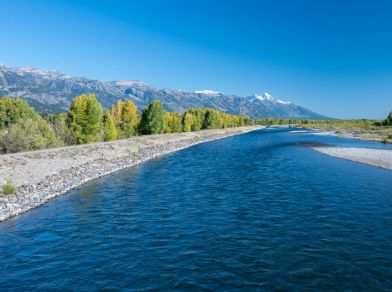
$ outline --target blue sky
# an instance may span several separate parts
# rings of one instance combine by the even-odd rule
[[[209,89],[241,95],[269,92],[274,96],[292,101],[323,114],[339,118],[384,118],[392,108],[392,1],[331,0],[327,1],[297,0],[252,1],[248,0],[234,1],[193,0],[183,1],[158,0],[130,1],[48,1],[0,0],[1,13],[0,22],[0,63],[12,66],[35,66],[42,69],[55,69],[73,76],[84,76],[105,81],[135,79],[144,81],[160,88],[179,88],[187,90]]]

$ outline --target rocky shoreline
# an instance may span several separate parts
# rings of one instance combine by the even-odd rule
[[[261,127],[244,127],[221,130],[210,130],[188,133],[158,135],[139,137],[96,145],[83,145],[74,147],[73,153],[69,151],[71,147],[44,150],[40,152],[37,158],[30,158],[35,152],[6,155],[2,155],[7,164],[14,163],[10,173],[10,165],[0,165],[0,181],[7,179],[19,182],[27,180],[27,182],[19,185],[15,195],[0,197],[0,222],[37,207],[87,182],[129,167],[134,166],[150,159],[189,147],[198,144],[248,132]],[[62,160],[66,159],[66,167],[56,172],[58,166],[49,165],[44,171],[45,179],[36,181],[31,175],[26,177],[26,173],[33,172],[32,166],[40,165],[40,158],[44,168],[45,162],[42,156],[54,157],[60,156]],[[81,163],[77,157],[66,157],[77,154],[92,155],[94,158]],[[100,151],[94,156],[94,151]],[[131,149],[129,145],[136,146]]]
[[[392,170],[392,150],[371,149],[363,148],[358,148],[336,147],[311,147],[315,150],[325,154],[331,156],[353,161],[364,163],[370,165],[387,169]]]

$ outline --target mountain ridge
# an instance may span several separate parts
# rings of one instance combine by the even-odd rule
[[[280,100],[267,93],[260,95],[255,94],[243,97],[231,94],[225,94],[210,89],[196,90],[191,92],[179,89],[157,88],[139,80],[122,80],[105,82],[84,77],[71,77],[56,70],[43,70],[33,67],[15,68],[0,64],[0,96],[20,97],[26,100],[40,112],[55,112],[64,111],[68,109],[73,98],[83,93],[94,93],[105,108],[109,108],[118,100],[131,99],[137,106],[139,110],[145,108],[152,100],[157,99],[162,101],[166,110],[183,112],[191,108],[213,108],[231,114],[243,114],[255,118],[265,118],[269,117],[278,118],[325,119],[326,117],[289,101]]]

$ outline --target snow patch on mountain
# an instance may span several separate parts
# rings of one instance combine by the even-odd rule
[[[203,94],[211,96],[216,96],[221,94],[221,93],[217,91],[210,90],[206,89],[208,90],[197,90],[192,93]]]
[[[278,102],[276,103],[287,104],[285,105],[289,104],[293,104],[293,102],[289,101],[285,101],[277,99],[276,101]]]
[[[142,87],[146,87],[149,85],[146,83],[141,81],[135,80],[125,80],[123,81],[115,81],[115,83],[117,86],[126,87],[132,87],[137,86]]]
[[[253,96],[254,98],[259,100],[263,102],[268,101],[282,104],[289,105],[287,104],[292,104],[292,102],[288,101],[281,100],[277,98],[275,98],[270,94],[267,92],[266,92],[262,95],[253,94]]]

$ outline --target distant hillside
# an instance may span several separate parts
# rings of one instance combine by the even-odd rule
[[[146,107],[151,100],[160,99],[164,104],[166,110],[183,112],[191,108],[200,108],[204,107],[217,109],[230,114],[243,114],[254,117],[299,118],[322,119],[326,117],[288,101],[284,101],[274,98],[267,93],[261,96],[255,94],[247,97],[233,96],[210,90],[204,90],[188,92],[182,90],[158,89],[139,81],[121,81],[103,82],[82,77],[70,77],[57,71],[47,71],[34,68],[12,68],[0,64],[0,96],[20,97],[25,99],[40,112],[55,112],[67,110],[73,98],[78,95],[85,93],[94,93],[103,106],[107,108],[120,99],[132,99],[140,110]]]

